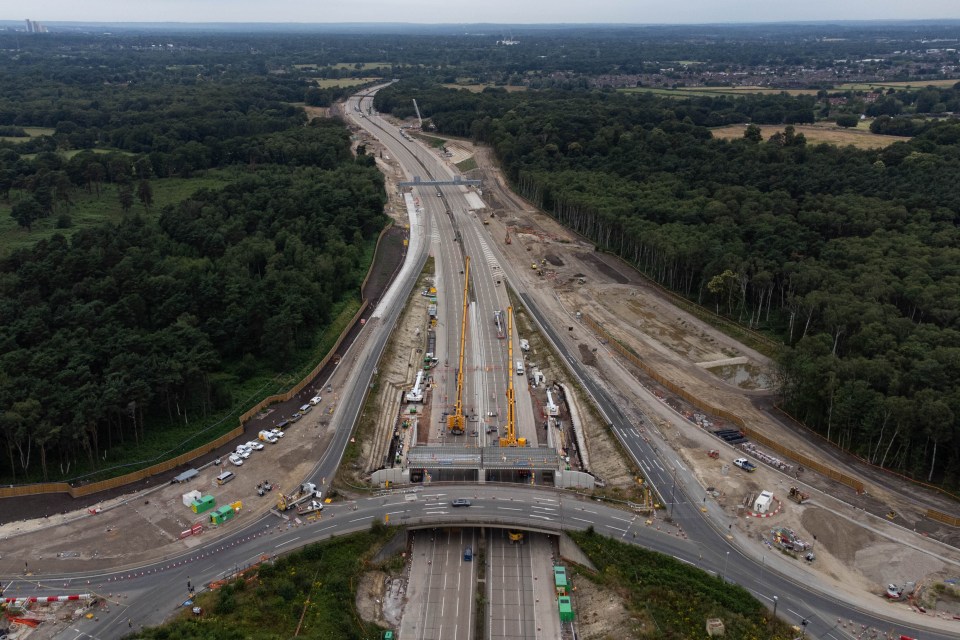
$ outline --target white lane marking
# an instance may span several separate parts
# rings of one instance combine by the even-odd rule
[[[605,526],[610,529],[622,532],[626,532],[628,530],[625,528],[620,528],[612,526],[612,525],[607,524],[603,526]]]
[[[554,508],[534,505],[530,508],[534,509],[538,509],[552,512],[557,510]]]
[[[573,520],[577,520],[583,522],[592,523],[593,521],[575,517],[572,517]]]
[[[300,539],[301,538],[297,537],[279,544],[274,547],[277,548],[293,542]]]
[[[611,518],[625,522],[632,522],[632,519],[623,518],[615,516],[610,516]]]
[[[532,518],[538,518],[546,520],[552,520],[552,518],[545,516],[533,514],[529,516]]]
[[[370,515],[372,516],[367,516],[351,520],[348,522],[357,522],[368,519],[372,519],[374,516]]]
[[[661,470],[659,471],[665,472],[665,470],[660,464],[658,460],[654,459],[653,461],[657,468]]]
[[[507,510],[516,511],[520,511],[523,509],[517,508],[503,507],[499,507],[498,505],[497,509],[500,510]]]
[[[673,557],[677,560],[692,566],[695,566],[694,563],[674,555]]]

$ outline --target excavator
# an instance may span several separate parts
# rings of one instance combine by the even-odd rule
[[[526,438],[516,438],[515,407],[515,399],[513,381],[513,377],[509,366],[507,367],[508,377],[507,402],[507,423],[505,429],[505,436],[500,438],[499,446],[504,447],[526,446]],[[513,363],[513,344],[512,321],[512,306],[507,308],[507,329],[508,363]]]
[[[457,383],[454,413],[447,416],[447,425],[450,432],[455,435],[460,435],[464,434],[465,418],[463,411],[462,396],[465,342],[465,334],[467,323],[468,293],[470,258],[466,256],[465,260],[463,298],[460,339],[459,362],[457,370]]]

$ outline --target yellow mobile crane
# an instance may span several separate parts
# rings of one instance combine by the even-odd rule
[[[526,446],[526,438],[516,438],[515,409],[515,401],[512,370],[513,357],[512,340],[512,307],[507,307],[507,333],[508,355],[508,365],[507,370],[509,379],[507,393],[507,414],[506,435],[500,439],[500,447],[518,446],[522,447]]]
[[[457,382],[455,406],[454,414],[447,417],[447,426],[451,433],[458,435],[464,434],[465,420],[462,402],[463,373],[465,345],[465,334],[467,319],[469,271],[470,259],[467,255],[465,261],[463,296],[459,358],[457,373]]]

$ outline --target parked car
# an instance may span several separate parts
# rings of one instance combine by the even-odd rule
[[[235,451],[234,455],[238,456],[246,460],[250,455],[251,451],[243,445],[238,445]]]
[[[319,395],[317,395],[310,399],[309,403],[314,406],[318,405],[322,400],[322,397]]]
[[[276,424],[276,429],[282,429],[286,427],[289,423],[290,422],[286,419],[282,419],[279,423]]]
[[[305,414],[312,410],[313,407],[314,406],[308,403],[300,407],[299,411],[301,414]]]
[[[256,440],[247,442],[245,446],[251,449],[256,450],[261,450],[265,447],[262,443]]]
[[[451,501],[451,506],[456,507],[467,507],[471,506],[471,500],[464,498],[458,498]]]
[[[268,432],[271,435],[275,438],[282,438],[284,437],[284,433],[282,430],[278,429],[275,428]]]
[[[258,437],[261,441],[273,444],[277,443],[277,438],[272,431],[266,430],[261,430],[258,435]]]
[[[294,423],[298,421],[298,420],[302,418],[302,414],[300,412],[296,412],[289,417],[288,420],[289,423]]]
[[[243,458],[235,454],[229,455],[229,460],[233,465],[238,466],[242,466],[243,462]]]

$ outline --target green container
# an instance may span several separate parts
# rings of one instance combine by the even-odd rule
[[[556,588],[557,595],[566,595],[568,587],[568,582],[564,566],[554,566],[555,590]]]
[[[191,504],[192,511],[197,514],[205,512],[215,507],[215,498],[210,495],[202,496],[199,500],[194,500]]]
[[[211,514],[211,522],[219,525],[233,518],[235,514],[234,510],[231,506],[227,505],[218,509]]]
[[[571,601],[568,596],[562,596],[558,598],[558,604],[560,620],[562,622],[572,622],[574,619],[574,614],[572,610]]]

